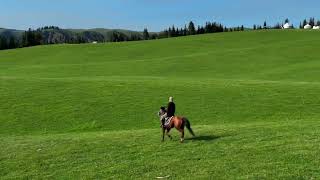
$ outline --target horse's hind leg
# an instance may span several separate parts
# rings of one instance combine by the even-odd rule
[[[184,130],[182,130],[181,133],[181,137],[180,142],[183,143],[184,141]]]
[[[167,129],[166,134],[170,139],[171,140],[172,140],[172,136],[169,134],[170,130],[171,129]]]

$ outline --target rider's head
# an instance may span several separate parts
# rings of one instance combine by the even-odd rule
[[[169,97],[169,102],[173,102],[173,97]]]

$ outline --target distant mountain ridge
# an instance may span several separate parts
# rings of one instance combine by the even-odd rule
[[[8,37],[12,36],[17,37],[22,36],[22,33],[25,31],[13,29],[0,28],[0,36]]]
[[[74,42],[77,38],[80,41],[85,43],[97,41],[98,42],[111,42],[123,40],[139,40],[143,38],[143,34],[142,32],[120,29],[107,29],[103,28],[85,29],[62,29],[57,27],[51,26],[53,27],[46,27],[37,29],[41,32],[43,42],[46,44],[67,43]],[[21,41],[23,36],[24,30],[9,29],[0,28],[0,36],[8,38],[13,36],[19,41]]]

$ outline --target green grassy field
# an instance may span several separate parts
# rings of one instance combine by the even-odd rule
[[[65,45],[42,46],[13,50],[0,51],[0,179],[153,179],[159,176],[169,176],[174,179],[320,179],[320,173],[320,110],[320,61],[319,56],[320,32],[292,30],[293,31],[266,31],[223,33],[148,41],[101,44]],[[161,131],[156,113],[161,105],[166,105],[168,96],[174,96],[177,107],[177,113],[188,117],[197,136],[193,139],[187,132],[185,144],[179,144],[179,133],[172,131],[175,140],[161,143]]]

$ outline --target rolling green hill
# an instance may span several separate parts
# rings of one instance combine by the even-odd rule
[[[284,31],[273,31],[269,30],[211,34],[159,40],[101,44],[55,45],[0,51],[0,178],[80,179],[152,179],[158,176],[169,176],[174,179],[320,179],[320,155],[320,110],[320,62],[319,58],[320,32],[296,30]],[[177,131],[173,129],[174,140],[161,143],[159,123],[156,113],[161,105],[165,105],[169,96],[174,96],[177,107],[177,113],[188,117],[197,136],[193,140],[188,133],[184,144],[180,144]]]

